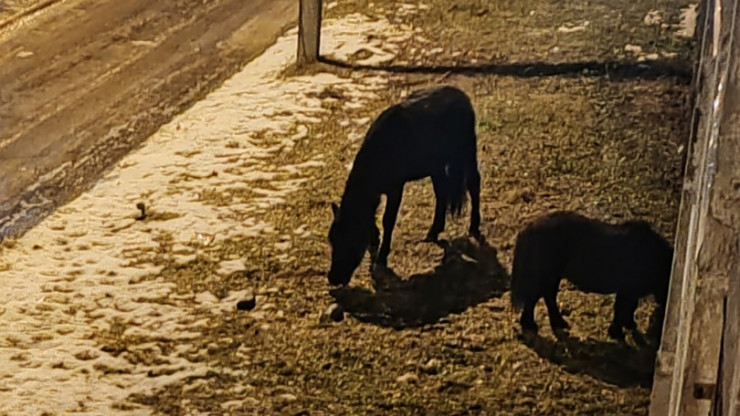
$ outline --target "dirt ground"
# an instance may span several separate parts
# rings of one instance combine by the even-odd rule
[[[254,317],[236,312],[213,326],[213,336],[203,340],[222,367],[245,369],[247,374],[232,377],[216,372],[206,379],[209,391],[201,397],[188,397],[188,405],[214,412],[212,397],[228,402],[233,384],[244,386],[254,401],[248,409],[256,414],[363,414],[646,415],[655,347],[622,346],[605,337],[613,298],[564,290],[559,299],[574,327],[569,338],[557,341],[545,325],[536,339],[521,340],[514,315],[508,308],[507,278],[515,235],[527,221],[552,210],[571,209],[610,221],[642,217],[671,239],[679,201],[684,141],[687,137],[691,41],[675,36],[683,2],[478,2],[425,2],[418,9],[393,2],[344,2],[329,11],[329,16],[358,11],[422,29],[423,37],[407,42],[393,64],[399,73],[371,107],[350,111],[331,100],[325,101],[332,114],[310,130],[309,137],[321,138],[294,150],[328,155],[327,163],[302,190],[303,196],[268,214],[280,231],[306,226],[317,234],[316,240],[292,247],[293,263],[272,261],[273,240],[233,241],[215,251],[217,260],[235,254],[253,266],[227,282],[231,289],[253,288],[286,316],[270,320],[271,307]],[[446,234],[466,256],[443,260],[441,248],[420,242],[432,218],[433,198],[429,181],[407,185],[389,264],[397,274],[384,289],[373,290],[366,263],[357,272],[349,289],[328,291],[325,275],[329,258],[325,234],[331,218],[329,203],[339,199],[358,141],[347,143],[347,121],[371,117],[413,89],[440,82],[457,84],[471,93],[479,118],[479,154],[483,184],[483,232],[491,247],[477,247],[463,238],[467,218],[449,223]],[[188,382],[136,399],[169,414],[178,414]],[[178,283],[207,275],[216,263],[203,257],[184,267],[166,268],[160,276]],[[339,324],[321,324],[317,315],[333,301],[348,311],[348,318]],[[648,301],[637,311],[641,328],[646,331],[652,306]],[[425,68],[434,65],[473,66],[462,74]],[[653,8],[661,12],[661,22],[646,25],[646,17]],[[342,100],[341,92],[328,90],[322,96]],[[371,50],[356,54],[358,62],[373,54]],[[533,76],[532,71],[552,72],[553,76]],[[330,65],[315,70],[344,72]],[[539,307],[537,318],[543,323],[544,311]],[[213,345],[217,333],[225,337]]]
[[[0,237],[21,233],[55,208],[91,186],[109,166],[153,133],[158,127],[202,97],[266,48],[298,14],[296,2],[287,0],[242,2],[226,0],[207,1],[183,0],[174,2],[65,0],[56,1],[7,0],[0,2],[0,23],[9,23],[0,28]],[[47,8],[20,19],[13,17],[39,4],[50,4]]]
[[[514,235],[530,220],[553,210],[570,209],[610,221],[632,218],[646,219],[671,239],[678,208],[685,141],[689,132],[689,87],[693,42],[678,35],[680,13],[687,1],[523,1],[431,0],[420,3],[349,0],[327,6],[327,19],[355,13],[384,19],[414,35],[400,42],[391,61],[393,72],[373,71],[369,58],[380,53],[375,33],[366,35],[369,46],[342,60],[348,65],[320,64],[307,70],[306,75],[360,79],[383,86],[362,105],[344,105],[356,98],[351,90],[330,85],[308,95],[325,109],[319,119],[304,123],[306,139],[279,149],[270,163],[290,167],[321,159],[307,166],[295,192],[259,214],[276,232],[193,242],[194,254],[184,259],[175,232],[159,234],[145,250],[130,250],[128,264],[157,266],[135,282],[167,282],[173,292],[148,294],[148,303],[189,310],[196,318],[179,329],[199,332],[186,341],[164,331],[143,333],[142,316],[117,318],[87,334],[95,354],[127,362],[129,367],[96,364],[92,372],[112,378],[173,360],[206,366],[204,373],[172,379],[149,391],[139,391],[112,405],[120,411],[150,407],[157,414],[234,414],[343,415],[348,414],[647,415],[655,345],[618,344],[606,337],[614,297],[578,293],[564,284],[559,300],[572,329],[568,337],[557,340],[547,326],[542,305],[536,310],[541,333],[535,338],[522,338],[507,295]],[[429,180],[406,186],[389,262],[395,274],[383,277],[374,288],[365,260],[347,289],[333,290],[326,281],[330,253],[326,237],[331,218],[330,203],[339,200],[350,164],[369,120],[414,89],[437,83],[456,84],[470,93],[478,116],[479,156],[482,178],[482,231],[489,245],[479,246],[464,238],[468,216],[449,221],[444,235],[460,255],[420,241],[431,223],[434,200]],[[192,185],[196,179],[218,180],[229,174],[247,175],[252,165],[238,164],[229,172],[193,164],[193,173],[167,179],[168,190],[190,185],[188,196],[198,190],[198,200],[223,210],[282,191],[268,176],[246,179],[251,187],[219,191],[207,184]],[[246,141],[230,140],[224,149],[192,151],[193,157],[224,158],[255,143],[279,144],[293,131],[279,135],[253,133]],[[128,221],[126,227],[146,229],[182,216],[186,207],[173,205],[142,222]],[[197,299],[203,291],[231,306],[226,312],[206,313]],[[252,312],[236,311],[233,293],[255,293],[257,306]],[[348,313],[342,322],[327,323],[319,315],[335,301]],[[641,330],[648,329],[653,304],[648,300],[637,311]],[[150,379],[165,379],[182,371],[175,365],[148,373]],[[21,249],[6,241],[5,251],[46,249],[21,240]],[[223,263],[243,260],[243,268],[223,275]],[[112,287],[99,302],[106,304],[127,289]],[[291,69],[283,75],[285,82],[302,79]],[[286,108],[282,117],[297,118],[301,112]],[[58,217],[45,228],[65,228]],[[187,135],[187,126],[171,130]]]

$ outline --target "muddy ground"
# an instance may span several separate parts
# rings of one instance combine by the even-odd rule
[[[306,138],[278,152],[274,162],[288,167],[316,159],[324,162],[307,166],[297,191],[260,215],[276,232],[198,242],[196,254],[183,261],[173,234],[160,234],[147,250],[130,253],[129,264],[154,264],[157,270],[136,281],[168,282],[173,292],[161,296],[152,292],[146,302],[186,309],[199,318],[186,327],[200,333],[184,341],[167,332],[143,333],[136,318],[117,319],[88,335],[98,355],[126,361],[131,368],[96,365],[93,371],[114,378],[176,358],[182,362],[205,365],[206,372],[169,381],[150,391],[136,393],[113,406],[122,411],[145,406],[160,414],[240,414],[341,415],[345,414],[646,415],[655,346],[620,345],[606,337],[614,297],[581,294],[564,285],[559,300],[572,327],[569,337],[557,341],[545,323],[544,307],[537,308],[540,336],[522,339],[508,299],[508,275],[515,235],[527,221],[554,210],[569,209],[610,221],[632,218],[646,219],[668,238],[672,238],[678,206],[685,142],[689,132],[689,85],[693,42],[676,34],[683,1],[628,2],[576,1],[431,1],[407,5],[390,1],[344,1],[326,9],[328,19],[355,12],[383,19],[417,34],[401,43],[391,63],[393,72],[356,68],[379,51],[369,48],[334,62],[306,69],[309,74],[328,73],[344,77],[390,77],[386,86],[361,106],[346,106],[350,90],[328,86],[313,94],[327,110],[318,122],[307,122]],[[346,290],[332,290],[325,278],[330,255],[326,235],[331,218],[330,202],[339,201],[349,165],[359,145],[354,129],[412,90],[442,82],[460,86],[471,95],[478,115],[479,156],[482,178],[482,231],[489,245],[479,246],[464,238],[468,216],[449,221],[444,235],[462,255],[445,256],[442,248],[421,242],[431,222],[434,200],[429,180],[407,185],[389,262],[396,275],[384,277],[375,289],[365,261]],[[247,189],[216,192],[204,187],[197,192],[199,201],[225,209],[279,188],[266,177]],[[232,303],[224,313],[203,313],[195,295],[207,291]],[[320,312],[336,301],[348,312],[340,323],[321,322]],[[238,311],[229,293],[256,293],[256,310]],[[149,218],[141,227],[152,227],[183,215],[174,208]],[[172,187],[194,179],[228,175],[214,170],[170,180]],[[653,306],[649,299],[638,310],[640,328],[646,332]],[[244,268],[221,277],[220,264],[241,260]],[[149,373],[151,379],[166,378],[181,371],[175,367]],[[252,142],[278,143],[282,137],[253,134]],[[225,147],[235,151],[248,144],[232,141]],[[283,75],[287,81],[297,73],[293,68]],[[308,232],[309,238],[291,237]],[[105,299],[118,296],[114,289]]]
[[[189,0],[152,4],[148,1],[26,0],[0,0],[0,237],[21,234],[59,206],[90,187],[110,165],[151,135],[161,125],[200,99],[264,50],[297,17],[297,4],[292,1],[254,1],[245,6],[243,2],[224,0],[209,1]],[[49,6],[27,16],[22,13],[42,5]]]

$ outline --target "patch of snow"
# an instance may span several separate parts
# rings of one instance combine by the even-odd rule
[[[186,354],[209,324],[209,316],[231,312],[247,292],[230,293],[220,300],[210,292],[181,294],[177,286],[158,276],[157,254],[169,251],[173,260],[182,263],[193,260],[200,250],[230,238],[291,232],[277,229],[263,218],[267,210],[288,200],[308,178],[307,168],[324,164],[320,154],[291,165],[280,163],[280,152],[290,151],[297,141],[310,140],[308,124],[319,123],[326,112],[318,95],[327,87],[343,92],[346,106],[361,106],[388,85],[383,76],[343,78],[329,73],[284,78],[282,72],[294,60],[297,30],[293,29],[218,89],[159,129],[143,146],[128,155],[94,187],[52,214],[3,252],[0,341],[0,409],[1,415],[54,414],[150,415],[150,409],[126,401],[131,393],[152,393],[183,378],[206,375],[207,363],[189,361]],[[409,39],[414,28],[400,29],[385,20],[372,20],[355,13],[342,19],[327,20],[322,28],[322,54],[344,60],[364,48],[372,54],[360,63],[375,64],[391,60],[399,48],[390,39]],[[116,341],[116,337],[133,337],[142,341],[126,345],[128,352],[112,355],[104,344]],[[221,261],[213,280],[245,268],[241,259]],[[130,352],[143,349],[160,356],[150,364],[126,360]],[[144,202],[148,213],[174,214],[163,219],[136,221],[138,202]],[[278,248],[289,250],[294,239],[309,238],[313,230],[297,229]],[[179,348],[165,356],[154,341],[162,339],[175,341]],[[267,314],[263,310],[250,312],[256,319],[261,312],[267,328],[271,319],[284,317],[283,311]],[[223,409],[234,408],[238,403],[224,402]]]
[[[698,11],[698,3],[687,6],[689,7],[681,9],[681,19],[679,24],[679,28],[676,32],[676,36],[689,38],[693,37],[696,27],[696,22]]]
[[[557,28],[557,32],[566,33],[570,33],[582,31],[586,30],[586,28],[590,25],[590,21],[584,21],[582,24],[578,25],[563,25]]]
[[[625,44],[624,50],[627,52],[633,53],[638,55],[642,53],[642,47],[635,45],[627,44],[626,46]]]
[[[647,13],[642,22],[646,25],[657,25],[661,23],[663,19],[662,20],[662,15],[660,11],[658,10],[652,9]]]

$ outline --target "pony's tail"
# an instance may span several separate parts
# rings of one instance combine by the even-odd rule
[[[461,214],[467,198],[467,185],[466,170],[464,164],[460,161],[454,161],[447,166],[448,191],[447,204],[448,212],[453,216],[459,217]]]
[[[511,282],[510,284],[511,292],[510,298],[512,306],[515,312],[519,312],[524,306],[526,300],[532,297],[532,287],[538,283],[530,280],[534,275],[530,269],[532,267],[533,253],[529,253],[532,247],[527,234],[521,232],[517,237],[515,245],[512,265]]]

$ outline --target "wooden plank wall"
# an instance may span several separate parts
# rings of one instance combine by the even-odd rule
[[[740,374],[740,286],[740,6],[740,0],[704,0],[700,3],[697,30],[698,52],[694,83],[694,107],[691,137],[689,141],[684,186],[676,233],[674,264],[661,346],[658,352],[650,408],[650,416],[707,415],[740,416],[739,400]]]

